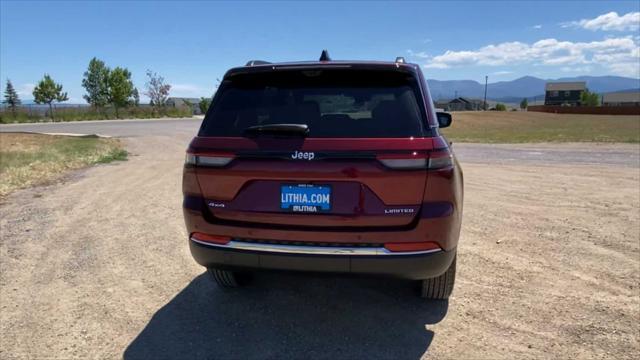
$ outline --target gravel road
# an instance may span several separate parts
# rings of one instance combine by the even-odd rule
[[[422,301],[414,295],[409,282],[371,278],[355,278],[326,275],[259,274],[251,287],[238,291],[223,291],[212,285],[189,254],[181,211],[180,180],[184,150],[199,120],[146,121],[57,124],[49,132],[81,131],[123,136],[132,156],[125,162],[98,166],[72,174],[59,184],[19,191],[6,198],[0,207],[0,358],[155,358],[317,358],[350,359],[373,358],[414,359],[424,356],[432,358],[636,358],[640,353],[640,151],[636,145],[480,145],[454,144],[465,170],[465,213],[459,250],[458,277],[453,296],[448,302]],[[0,126],[0,130],[28,131],[22,126]]]

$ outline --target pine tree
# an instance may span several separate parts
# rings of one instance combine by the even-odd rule
[[[49,104],[49,112],[52,120],[54,120],[54,116],[53,109],[52,105],[53,101],[62,102],[68,100],[67,93],[62,91],[63,88],[61,84],[57,84],[48,74],[45,74],[43,78],[37,85],[33,90],[33,94],[35,102],[39,104]]]
[[[8,106],[12,111],[14,115],[14,117],[17,109],[17,108],[21,103],[21,102],[16,91],[11,82],[8,78],[7,81],[5,92],[4,99],[2,103]]]

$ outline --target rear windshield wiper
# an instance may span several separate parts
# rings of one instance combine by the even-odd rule
[[[247,127],[244,131],[245,136],[273,135],[294,136],[299,136],[306,137],[309,132],[309,127],[305,124],[268,124],[266,125],[259,125]]]

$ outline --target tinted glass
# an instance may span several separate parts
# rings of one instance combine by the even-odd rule
[[[199,136],[242,137],[245,129],[251,126],[274,124],[306,124],[309,128],[309,137],[416,137],[425,136],[423,107],[417,81],[410,75],[401,72],[338,70],[314,70],[310,71],[279,71],[264,73],[238,75],[223,82],[204,121]]]

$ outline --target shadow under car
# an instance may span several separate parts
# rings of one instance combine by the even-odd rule
[[[441,321],[447,313],[449,301],[427,301],[416,296],[412,282],[394,279],[334,276],[330,274],[274,273],[255,273],[252,284],[240,289],[221,289],[214,284],[206,273],[199,275],[167,304],[157,311],[141,333],[133,340],[124,353],[124,359],[198,358],[203,359],[324,358],[341,359],[372,358],[418,359],[425,353],[435,334],[425,326]]]

